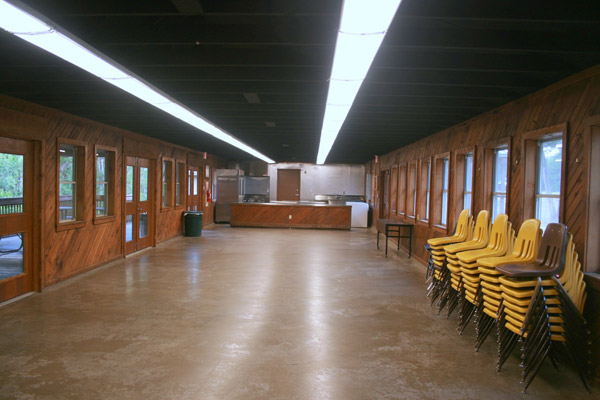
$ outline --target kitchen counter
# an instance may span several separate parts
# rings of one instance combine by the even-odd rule
[[[286,202],[280,201],[267,203],[235,203],[231,204],[230,226],[235,227],[273,227],[329,229],[351,229],[351,205],[335,205],[316,202]]]

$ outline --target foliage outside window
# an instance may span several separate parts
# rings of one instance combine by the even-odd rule
[[[62,223],[78,221],[82,221],[84,216],[84,196],[83,192],[84,188],[85,166],[85,147],[69,143],[59,143],[58,162],[58,222]]]
[[[176,174],[175,185],[176,185],[175,190],[175,205],[180,207],[183,203],[185,195],[185,163],[181,162],[177,162]]]
[[[24,156],[19,154],[0,153],[0,175],[3,179],[0,179],[0,215],[4,214],[23,213],[24,179]]]
[[[536,218],[541,221],[541,229],[545,229],[548,223],[559,221],[560,213],[560,200],[562,165],[562,154],[563,148],[562,137],[538,140],[536,180]]]
[[[492,200],[492,220],[494,220],[497,216],[506,212],[507,187],[508,185],[508,148],[499,148],[494,149],[493,164]]]
[[[171,160],[163,159],[162,172],[162,207],[167,208],[172,207],[173,187],[172,172],[173,174],[173,161]]]
[[[97,148],[96,151],[95,174],[96,179],[95,188],[95,216],[98,217],[110,216],[114,215],[115,183],[114,185],[115,178],[114,174],[115,170],[115,151],[103,148]]]

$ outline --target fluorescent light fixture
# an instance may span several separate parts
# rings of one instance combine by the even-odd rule
[[[156,107],[189,124],[268,163],[276,162],[237,139],[172,98],[120,65],[62,29],[41,15],[16,1],[8,2],[4,0],[0,0],[0,28],[53,54]]]
[[[355,0],[345,0],[342,9],[340,27],[337,38],[327,99],[317,160],[318,165],[324,163],[348,114],[356,96],[382,43],[401,1],[402,0],[379,0],[375,1]]]

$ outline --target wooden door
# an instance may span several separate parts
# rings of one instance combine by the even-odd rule
[[[300,182],[301,170],[297,169],[278,169],[277,178],[277,200],[282,201],[300,201]]]
[[[33,201],[33,154],[34,150],[32,142],[5,138],[0,138],[0,201],[0,302],[34,290],[33,278],[34,274],[32,261],[34,240],[33,223],[34,218]]]
[[[152,245],[154,234],[154,212],[153,203],[154,185],[152,160],[136,157],[127,156],[125,170],[125,216],[124,221],[125,243],[125,250],[126,254],[141,250]]]
[[[187,205],[187,209],[193,211],[202,211],[202,194],[201,196],[203,185],[203,175],[200,171],[204,171],[203,167],[198,167],[188,166],[188,190]]]
[[[387,219],[389,216],[390,180],[390,176],[389,169],[381,172],[381,198],[380,214],[380,218]]]

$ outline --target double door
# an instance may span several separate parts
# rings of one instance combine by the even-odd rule
[[[154,206],[153,208],[154,178],[152,164],[151,160],[137,157],[127,156],[125,170],[125,217],[124,221],[125,241],[125,253],[128,254],[141,250],[152,245],[152,241],[154,236]]]
[[[32,142],[14,139],[0,138],[0,202],[0,302],[34,290],[33,256],[34,236],[33,222],[34,218],[33,185],[33,162],[34,146]]]

